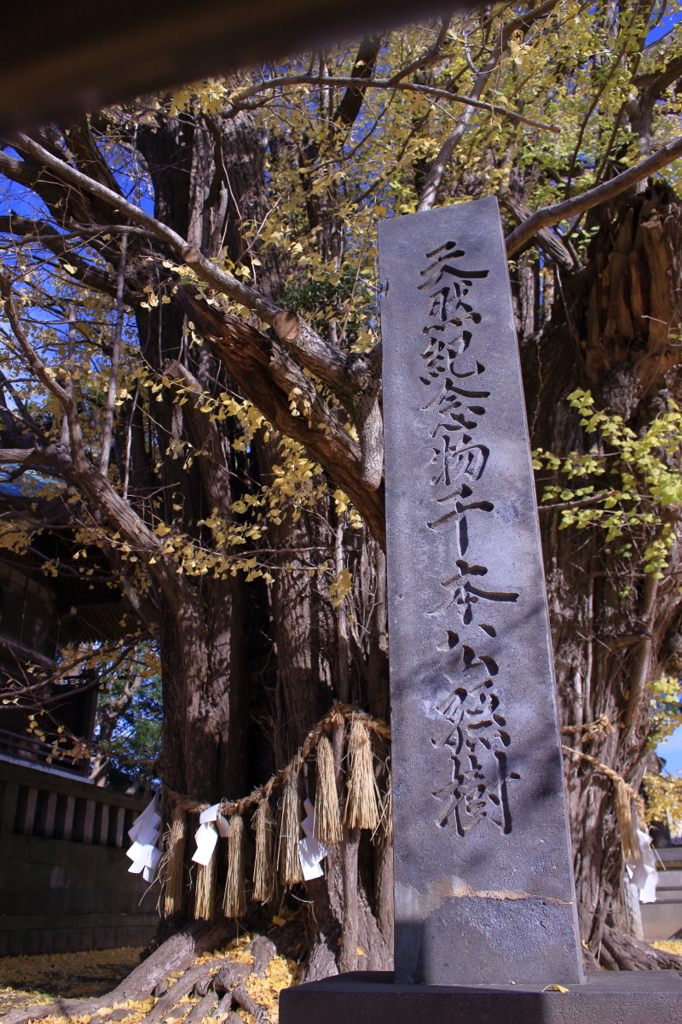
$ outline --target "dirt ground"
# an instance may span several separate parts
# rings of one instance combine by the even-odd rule
[[[141,948],[124,948],[102,951],[0,958],[0,1018],[11,1009],[54,1000],[55,1014],[43,1018],[46,1024],[63,1024],[66,1018],[60,1009],[59,998],[79,998],[103,995],[115,987],[139,962]],[[266,1007],[270,1020],[275,1024],[278,1020],[278,997],[280,990],[296,983],[298,964],[277,955],[270,963],[264,979],[252,973],[245,983],[246,990],[256,1002]],[[117,1022],[140,1024],[156,1001],[151,998],[141,1002],[116,1003],[98,1011],[96,1015],[71,1018],[72,1024],[103,1024],[113,1011]],[[194,962],[209,960],[222,953],[234,960],[252,963],[254,959],[245,948],[251,937],[243,935],[220,950],[205,953]],[[189,1011],[199,998],[189,995],[181,1001],[180,1008]],[[253,1024],[253,1017],[240,1009],[244,1024]],[[219,1024],[227,1015],[210,1019]],[[179,1015],[172,1024],[181,1024]],[[171,982],[180,975],[170,975]]]

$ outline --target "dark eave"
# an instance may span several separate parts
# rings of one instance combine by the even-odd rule
[[[27,0],[3,5],[3,50],[0,65],[0,132],[130,99],[137,95],[299,53],[338,40],[355,38],[366,32],[394,27],[417,18],[422,21],[443,11],[475,5],[456,0],[425,0],[417,5],[414,0],[252,0],[251,4],[236,0],[82,0],[61,3],[50,0]]]

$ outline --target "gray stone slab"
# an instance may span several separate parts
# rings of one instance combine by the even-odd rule
[[[659,882],[657,888],[657,893],[664,889],[682,889],[682,869],[672,869],[659,872]]]
[[[678,868],[682,868],[682,846],[676,846],[678,847],[657,848],[656,853],[657,858],[661,861],[664,867],[669,869]]]
[[[541,991],[544,986],[448,987],[394,984],[390,972],[356,972],[283,990],[280,994],[280,1024],[435,1024],[591,1024],[676,1024],[682,1020],[682,980],[676,971],[588,973],[584,985],[566,986],[569,992]]]
[[[504,243],[496,200],[492,198],[382,222],[379,233],[384,392],[395,852],[395,969],[399,982],[441,985],[581,981],[582,975],[556,713],[551,648],[534,487]]]
[[[648,942],[666,940],[676,937],[682,930],[682,903],[658,902],[653,904],[645,904],[640,907],[641,913],[643,938]]]

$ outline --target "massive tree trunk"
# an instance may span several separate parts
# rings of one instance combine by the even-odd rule
[[[596,230],[583,271],[559,281],[551,318],[539,332],[522,332],[522,353],[532,445],[562,455],[604,444],[581,429],[578,415],[565,398],[577,387],[590,388],[602,410],[619,415],[637,431],[669,407],[670,399],[679,400],[679,349],[670,329],[679,323],[682,312],[678,285],[682,252],[680,228],[682,206],[670,189],[658,183],[643,193],[598,209],[591,220]],[[631,559],[608,551],[602,528],[560,529],[560,513],[540,508],[540,515],[561,716],[565,744],[610,766],[637,790],[643,777],[650,711],[645,685],[664,671],[666,638],[679,630],[681,601],[674,575],[680,568],[679,543],[672,548],[669,574],[660,581],[643,572],[642,552],[656,532],[656,525],[637,533]],[[577,755],[567,754],[565,761],[580,924],[583,939],[608,968],[620,966],[607,948],[608,928],[628,929],[622,897],[623,864],[614,808],[614,788],[607,778]],[[557,483],[557,475],[539,473],[539,496],[546,483]],[[614,729],[584,729],[603,716]],[[526,291],[517,286],[520,305]]]
[[[226,581],[204,581],[192,605],[173,609],[163,599],[159,633],[164,701],[162,778],[169,787],[196,800],[212,803],[224,796],[241,797],[247,785],[244,743],[247,733],[244,704],[245,698],[243,602],[239,599],[240,582],[231,577]]]
[[[365,40],[339,106],[326,86],[318,89],[325,127],[313,137],[243,109],[232,117],[207,113],[199,98],[175,117],[168,102],[95,116],[107,141],[99,150],[86,118],[74,127],[35,133],[43,150],[20,141],[21,160],[3,154],[3,171],[43,199],[54,223],[97,243],[96,257],[85,268],[78,250],[66,268],[88,287],[117,298],[117,279],[105,270],[121,266],[121,231],[128,232],[122,298],[135,312],[135,357],[148,377],[123,398],[114,438],[111,491],[118,487],[135,528],[145,527],[148,543],[177,542],[177,560],[147,557],[143,570],[111,545],[111,560],[148,625],[156,626],[161,655],[165,711],[161,773],[165,785],[196,803],[243,797],[287,763],[332,700],[355,703],[381,720],[389,717],[386,602],[378,369],[380,346],[363,353],[360,327],[377,315],[372,300],[344,324],[343,246],[364,218],[363,205],[341,217],[343,192],[329,166],[351,167],[336,142],[357,118],[365,96],[354,81],[371,73],[383,44]],[[586,268],[575,274],[570,250],[546,229],[539,241],[562,268],[554,272],[551,319],[547,268],[536,259],[518,266],[517,297],[532,443],[559,454],[591,447],[565,397],[576,385],[590,386],[603,408],[620,413],[638,430],[677,393],[677,342],[669,345],[668,328],[682,319],[677,292],[680,211],[674,196],[659,188],[600,210]],[[645,683],[658,673],[670,636],[677,636],[680,598],[671,582],[643,575],[641,562],[610,555],[598,530],[560,530],[557,512],[541,512],[562,720],[568,745],[602,761],[638,787],[649,723]],[[342,970],[389,967],[392,938],[391,846],[352,827],[330,853],[326,878],[295,889],[288,908],[303,907],[292,925],[311,979]],[[607,966],[622,965],[624,955],[609,930],[623,923],[620,858],[611,783],[572,754],[566,760],[582,934]],[[303,446],[315,465],[314,499],[306,503],[294,473],[280,518],[264,516],[253,533],[253,551],[274,580],[247,580],[244,573],[182,574],[183,538],[221,557],[236,553],[205,524],[215,510],[228,529],[244,523],[234,505],[274,480],[282,436]],[[143,166],[154,194],[156,222],[126,203],[107,160],[110,154]],[[210,400],[232,396],[248,398],[271,424],[244,442],[234,419],[211,416]],[[185,270],[252,310],[245,318],[225,312],[210,294],[175,287]],[[23,237],[43,235],[58,261],[68,257],[49,226],[12,215],[2,229]],[[261,229],[282,202],[294,228],[275,249],[264,246]],[[335,723],[332,734],[338,793],[343,798],[347,779],[342,723]],[[465,115],[434,164],[434,189],[469,120]],[[96,513],[106,516],[89,475],[68,477]],[[376,772],[382,794],[388,787],[388,743],[375,736]],[[334,496],[337,487],[346,492],[366,521],[359,530]],[[348,569],[353,585],[341,602],[329,590]],[[291,258],[298,231],[308,247],[305,264]],[[429,64],[448,34],[446,22],[423,59]],[[467,195],[489,190],[489,180],[467,179]],[[279,191],[288,172],[303,186],[300,192]],[[252,281],[260,297],[227,273],[226,266]],[[477,78],[476,96],[488,80],[494,59]],[[264,125],[279,124],[280,137],[271,143]],[[530,14],[507,24],[505,34],[525,25]],[[189,897],[173,926],[192,913]],[[463,198],[462,183],[452,185],[451,198]],[[598,719],[610,726],[583,730]]]
[[[193,598],[179,606],[159,595],[159,633],[164,689],[162,780],[172,789],[201,803],[244,796],[292,758],[308,732],[336,700],[357,702],[379,718],[388,712],[386,649],[384,558],[366,528],[354,530],[329,493],[305,506],[297,496],[281,505],[281,522],[268,521],[262,544],[271,555],[273,581],[267,590],[259,580],[245,584],[243,576],[189,581]],[[220,386],[239,391],[206,345],[199,351],[187,345],[177,304],[137,312],[141,344],[148,362],[197,394],[180,408],[164,390],[152,413],[160,428],[155,450],[161,454],[161,478],[137,465],[130,478],[148,482],[137,497],[140,510],[151,514],[152,493],[161,483],[165,522],[178,518],[184,531],[196,533],[196,522],[216,510],[228,521],[233,521],[232,502],[255,481],[271,485],[274,465],[282,461],[277,431],[258,432],[248,452],[239,457],[231,446],[228,428],[200,414],[201,392],[215,394]],[[232,261],[248,260],[245,224],[262,221],[269,209],[263,162],[264,142],[247,115],[223,122],[207,117],[203,133],[178,123],[143,132],[139,142],[155,187],[157,217],[182,234],[207,256],[217,257],[224,245]],[[305,925],[310,977],[321,977],[342,969],[391,967],[391,852],[384,842],[374,846],[367,833],[351,830],[345,842],[331,852],[326,879],[306,885],[312,905]],[[284,291],[280,261],[269,254],[251,265],[260,290],[275,298]],[[328,584],[346,568],[354,574],[353,592],[336,605]],[[189,472],[170,453],[168,437],[177,445],[187,441],[200,453]],[[346,769],[338,763],[339,793],[345,795]],[[328,481],[322,475],[312,482],[317,493]],[[142,446],[143,457],[151,464],[152,454]]]

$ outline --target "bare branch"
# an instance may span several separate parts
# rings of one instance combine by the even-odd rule
[[[108,471],[110,452],[113,437],[114,417],[114,406],[116,395],[124,319],[124,279],[127,256],[127,234],[123,233],[121,241],[121,249],[117,277],[116,316],[112,346],[112,354],[102,437],[100,461],[100,472],[106,477]]]
[[[42,163],[64,181],[86,191],[109,204],[115,211],[126,216],[135,223],[147,227],[157,239],[171,248],[211,287],[256,312],[260,318],[277,330],[276,318],[286,311],[228,273],[210,260],[172,229],[104,185],[90,178],[51,153],[28,136],[18,135],[14,145]],[[316,373],[337,391],[352,386],[345,373],[352,362],[308,327],[307,337],[315,337],[316,367],[309,365],[309,346],[298,346],[298,337],[288,337],[287,348],[296,354],[304,366]],[[0,153],[0,170],[3,170],[2,159],[4,154]],[[351,79],[352,84],[357,85],[357,80]]]
[[[85,235],[86,229],[79,230],[78,233],[63,234],[56,232],[53,226],[48,223],[29,219],[12,214],[0,217],[0,233],[13,235],[16,244],[28,244],[32,242],[39,242],[61,260],[65,258],[67,262],[76,268],[74,278],[84,284],[113,297],[115,293],[115,283],[101,268],[95,267],[77,253],[68,241]],[[89,235],[97,234],[101,231],[112,229],[97,228],[88,230]],[[0,170],[3,170],[2,161],[4,154],[0,153]],[[16,242],[17,235],[21,238],[21,243]],[[128,294],[125,299],[130,302],[131,298]]]
[[[559,133],[560,129],[555,126],[525,116],[504,106],[479,100],[476,95],[469,96],[452,93],[447,90],[420,84],[399,81],[394,84],[392,79],[377,79],[365,80],[348,77],[330,77],[308,74],[277,77],[251,87],[231,99],[233,103],[262,91],[289,85],[306,84],[337,86],[362,90],[371,88],[413,92],[452,102],[462,103],[473,108],[486,110],[538,129]],[[558,0],[552,0],[553,6]]]
[[[682,137],[663,147],[654,154],[608,181],[578,196],[560,203],[539,210],[517,227],[506,239],[507,256],[511,257],[541,230],[607,201],[666,166],[682,155]]]
[[[0,293],[3,297],[5,312],[13,333],[30,367],[47,390],[56,397],[63,409],[67,420],[74,457],[74,462],[80,466],[87,463],[77,407],[72,396],[67,389],[60,385],[38,355],[28,339],[18,318],[13,298],[11,281],[8,276],[0,275]]]
[[[483,69],[478,73],[470,96],[463,98],[466,106],[454,130],[443,144],[427,175],[417,209],[423,211],[431,209],[435,202],[437,191],[448,163],[467,129],[475,108],[482,106],[480,98],[497,66],[510,38],[517,30],[530,27],[533,23],[553,10],[559,0],[547,0],[540,7],[525,12],[505,25],[491,54]],[[534,121],[533,126],[544,128],[549,127]],[[498,112],[497,106],[485,104]],[[514,114],[514,119],[521,120],[520,115]],[[553,127],[549,130],[559,132],[558,128]]]
[[[21,397],[6,376],[2,370],[0,370],[0,391],[7,390],[11,396],[21,419],[26,426],[38,437],[45,439],[45,435],[42,429],[30,414]]]
[[[555,512],[569,509],[585,507],[594,504],[618,494],[620,492],[604,490],[590,496],[563,502],[547,504],[540,504],[538,507],[539,511],[551,511]]]
[[[440,27],[435,42],[422,55],[400,70],[389,80],[390,84],[394,87],[403,79],[414,72],[422,69],[431,63],[439,59],[446,39],[448,30],[451,22],[451,15],[446,15],[440,18]]]

